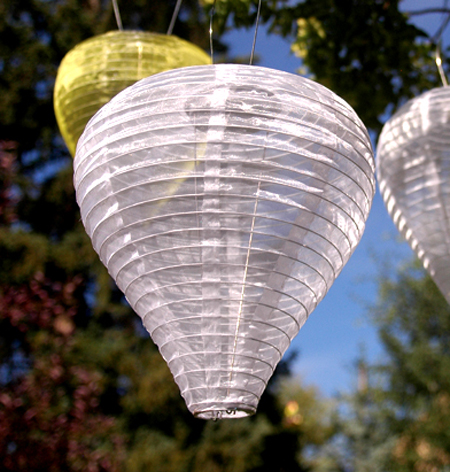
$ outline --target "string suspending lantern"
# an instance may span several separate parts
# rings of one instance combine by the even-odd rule
[[[54,88],[54,107],[58,125],[63,138],[71,154],[75,154],[76,144],[88,121],[96,112],[114,96],[125,88],[150,75],[176,68],[195,65],[211,64],[210,57],[201,49],[195,45],[172,35],[165,35],[140,31],[112,31],[88,39],[82,42],[66,54],[59,67]]]
[[[374,163],[370,140],[364,126],[349,105],[325,87],[296,75],[257,66],[223,64],[185,68],[164,72],[139,81],[116,96],[95,115],[80,138],[74,162],[74,182],[83,222],[98,254],[144,324],[168,364],[191,413],[205,419],[245,417],[255,412],[259,400],[276,366],[296,334],[335,280],[362,236],[374,192]]]
[[[381,132],[377,148],[377,176],[381,193],[388,211],[398,229],[406,239],[450,304],[450,100],[450,87],[439,87],[431,90],[407,102],[387,121]]]

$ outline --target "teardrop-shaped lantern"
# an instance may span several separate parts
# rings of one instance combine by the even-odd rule
[[[384,126],[377,146],[377,174],[380,190],[389,213],[398,228],[422,262],[445,297],[450,303],[450,87],[440,87],[427,92],[409,101],[394,114]]]
[[[84,224],[96,251],[146,327],[169,366],[191,413],[201,418],[240,417],[252,414],[275,368],[295,335],[335,280],[361,238],[374,192],[374,164],[370,141],[366,129],[350,106],[325,87],[296,75],[255,66],[222,64],[173,70],[144,79],[118,95],[92,118],[80,140],[74,162],[76,192]]]
[[[58,70],[54,91],[54,109],[61,134],[71,154],[75,154],[76,144],[88,121],[96,112],[114,96],[125,88],[146,77],[167,70],[188,66],[210,64],[210,57],[197,46],[175,36],[136,31],[113,31],[87,39],[79,44],[64,57]]]

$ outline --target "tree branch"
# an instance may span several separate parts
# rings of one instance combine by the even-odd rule
[[[405,11],[404,13],[411,16],[414,16],[426,14],[441,13],[446,13],[450,14],[450,9],[446,8],[427,8],[429,9],[425,9],[410,11]]]

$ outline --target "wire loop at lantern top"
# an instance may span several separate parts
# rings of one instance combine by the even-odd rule
[[[374,194],[374,164],[370,140],[364,126],[350,106],[325,87],[299,76],[256,66],[221,64],[178,69],[151,76],[124,90],[94,116],[80,139],[74,162],[74,183],[84,225],[98,254],[151,335],[168,364],[190,411],[197,417],[208,419],[244,417],[255,412],[260,397],[281,358],[304,322],[329,289],[361,238]]]

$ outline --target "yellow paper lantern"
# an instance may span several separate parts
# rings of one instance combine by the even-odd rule
[[[105,104],[119,92],[141,79],[160,72],[187,66],[210,64],[210,57],[202,50],[193,44],[174,36],[138,31],[113,31],[89,39],[79,44],[65,56],[59,68],[54,89],[54,109],[60,132],[71,154],[74,156],[78,140],[90,118]]]

